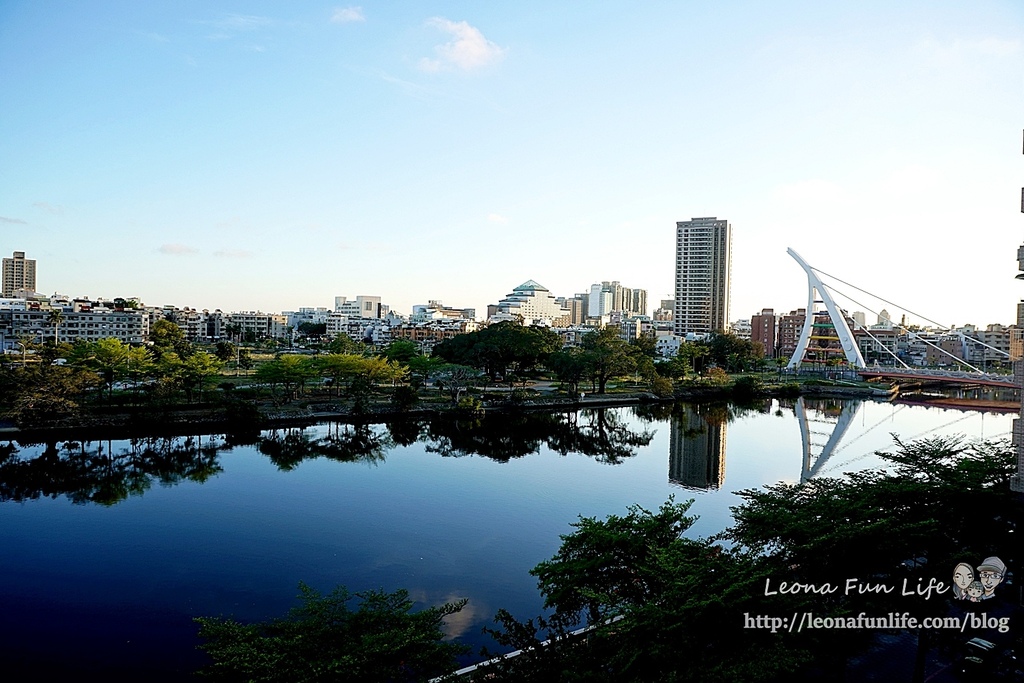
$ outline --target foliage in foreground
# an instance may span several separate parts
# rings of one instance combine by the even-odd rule
[[[842,583],[849,577],[895,586],[936,576],[943,581],[958,561],[1000,554],[1014,565],[1014,531],[1021,518],[1020,504],[1009,491],[1008,480],[1014,470],[1012,450],[1006,445],[989,443],[967,446],[954,439],[937,438],[905,444],[898,441],[895,454],[879,454],[890,463],[890,469],[739,492],[744,502],[734,510],[735,526],[708,540],[683,537],[695,519],[687,515],[688,505],[670,501],[654,512],[633,506],[625,516],[579,519],[555,556],[533,569],[550,615],[521,622],[504,610],[497,615],[498,628],[488,631],[504,648],[525,650],[520,656],[484,667],[473,680],[504,681],[537,680],[667,682],[696,681],[781,681],[800,675],[841,680],[849,661],[872,645],[873,631],[820,630],[798,633],[745,628],[745,614],[787,616],[808,611],[827,617],[908,612],[919,618],[946,615],[954,606],[946,600],[881,593],[766,595],[766,582]],[[941,644],[933,634],[921,634],[914,680],[923,680],[924,652]],[[584,635],[569,636],[579,626],[594,627]]]
[[[215,661],[201,673],[213,681],[228,681],[309,683],[318,682],[419,681],[453,670],[457,655],[465,651],[464,646],[444,641],[441,626],[444,618],[461,610],[466,600],[414,612],[407,591],[371,591],[353,594],[340,586],[324,596],[305,584],[299,584],[301,605],[290,611],[287,617],[260,624],[244,624],[226,618],[198,618],[200,636],[208,641],[202,647]],[[353,611],[348,604],[357,597],[360,601],[358,609]]]

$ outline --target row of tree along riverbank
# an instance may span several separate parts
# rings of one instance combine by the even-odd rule
[[[326,396],[309,396],[306,400],[283,403],[266,397],[246,397],[246,391],[217,394],[202,403],[157,403],[153,404],[109,403],[88,406],[58,420],[0,422],[0,438],[17,438],[35,442],[57,438],[89,439],[126,438],[154,435],[178,436],[199,433],[239,433],[289,426],[302,426],[324,421],[358,424],[382,423],[398,419],[427,419],[440,416],[469,417],[506,412],[563,411],[619,407],[642,404],[671,404],[675,402],[746,401],[759,398],[832,397],[861,398],[883,398],[889,395],[888,390],[871,387],[832,386],[822,382],[811,382],[778,384],[746,381],[748,377],[741,376],[725,384],[695,384],[679,386],[671,396],[659,396],[629,386],[603,394],[578,394],[571,396],[559,391],[539,391],[528,386],[508,391],[469,390],[456,403],[436,395],[408,402],[394,400],[401,387],[386,388],[363,401]]]
[[[261,426],[312,419],[382,420],[401,415],[429,415],[451,410],[471,414],[492,410],[553,409],[685,399],[734,398],[827,391],[855,395],[878,393],[867,386],[798,380],[769,370],[758,345],[730,335],[717,335],[706,341],[684,344],[675,359],[658,359],[653,339],[643,337],[628,343],[610,328],[587,333],[577,347],[563,348],[561,337],[549,330],[504,323],[439,343],[427,357],[411,342],[399,340],[378,351],[343,338],[314,351],[259,356],[225,341],[207,349],[184,341],[176,325],[156,323],[150,346],[131,347],[115,339],[42,346],[30,357],[3,357],[0,367],[0,418],[10,427],[37,432],[95,427],[150,429],[175,425],[220,427],[234,425]]]

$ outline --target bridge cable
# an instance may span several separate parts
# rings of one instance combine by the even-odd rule
[[[887,304],[897,307],[897,308],[938,326],[943,331],[950,332],[954,332],[952,327],[944,325],[925,316],[910,310],[902,306],[845,281],[837,277],[820,270],[812,267],[812,269],[819,273],[856,289],[861,292],[865,293]],[[985,347],[1005,356],[1009,358],[1009,353],[985,343],[974,337],[968,337],[962,332],[956,332],[962,339],[966,337],[975,343]],[[830,288],[846,297],[858,305],[863,306],[838,290]],[[913,334],[914,333],[900,324],[901,328]],[[922,341],[928,342],[916,335]],[[951,354],[947,354],[954,358]]]
[[[845,285],[850,286],[879,300],[890,305],[894,306],[915,316],[932,323],[938,326],[944,330],[951,330],[952,327],[944,325],[913,311],[872,293],[837,277],[824,272],[812,267],[812,269],[821,274],[840,282]]]
[[[964,359],[957,356],[928,341],[905,326],[901,324],[893,323],[902,330],[912,335],[925,344],[954,359],[959,363],[965,365],[980,374],[987,374],[983,371],[969,363]],[[903,365],[906,369],[911,370],[910,366],[908,365],[893,352],[889,349],[869,332],[867,328],[858,325],[858,329],[861,329],[887,352]],[[879,315],[878,313],[872,310],[866,305],[859,302],[843,292],[833,287],[827,287],[834,292],[844,297],[856,305],[864,307],[870,312]],[[854,287],[860,291],[864,291],[873,297],[870,293],[860,289],[853,285],[849,285]],[[964,338],[963,333],[958,333],[962,342]],[[988,346],[977,340],[971,338],[973,341],[977,341],[983,345]],[[899,305],[890,302],[886,302],[895,306]],[[918,315],[906,309],[901,310],[906,310],[914,315]],[[988,347],[994,350],[999,350],[992,347]],[[948,331],[950,328],[943,328]],[[892,323],[891,318],[889,323]]]

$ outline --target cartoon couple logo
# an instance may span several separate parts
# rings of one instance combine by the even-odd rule
[[[1006,572],[1006,566],[999,558],[993,556],[985,559],[977,568],[977,574],[968,563],[960,563],[955,567],[953,581],[954,599],[978,602],[994,597],[994,591],[997,585],[1002,582]]]

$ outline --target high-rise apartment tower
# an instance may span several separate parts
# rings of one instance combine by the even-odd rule
[[[24,252],[15,251],[12,258],[4,258],[2,264],[2,297],[12,297],[17,290],[28,290],[35,293],[36,285],[36,261],[32,259],[26,259]]]
[[[673,320],[675,334],[720,332],[726,329],[729,312],[731,265],[731,226],[727,220],[719,220],[713,216],[677,222],[676,246],[675,297]]]

